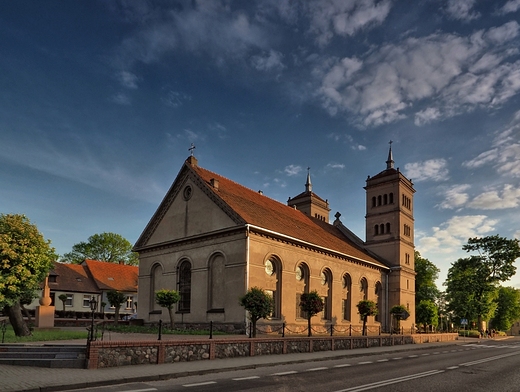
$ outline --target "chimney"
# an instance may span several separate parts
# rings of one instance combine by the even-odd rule
[[[216,190],[220,189],[219,188],[219,180],[214,178],[213,177],[210,181],[211,186]]]
[[[263,195],[263,191],[261,190],[260,190],[257,192],[261,195]]]

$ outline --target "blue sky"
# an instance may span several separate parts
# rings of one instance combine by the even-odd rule
[[[61,255],[94,233],[115,232],[135,242],[177,175],[192,143],[200,165],[284,203],[304,190],[307,167],[311,168],[313,191],[330,202],[332,217],[339,210],[343,223],[364,239],[365,185],[366,177],[383,171],[391,139],[395,163],[415,184],[416,249],[441,269],[439,283],[443,282],[451,262],[465,255],[460,249],[469,237],[499,234],[509,238],[520,238],[520,24],[520,0],[476,1],[472,0],[378,1],[374,0],[310,1],[273,0],[251,1],[20,1],[1,2],[0,9],[0,185],[0,212],[27,214]],[[520,274],[509,283],[520,288]]]

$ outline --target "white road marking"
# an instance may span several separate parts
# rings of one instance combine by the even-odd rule
[[[377,360],[377,362],[386,362],[390,360],[387,359],[379,359],[381,360]]]
[[[207,382],[196,383],[190,384],[185,384],[182,386],[186,387],[190,387],[201,386],[207,385],[216,384],[216,381],[209,381]]]
[[[306,371],[310,372],[324,370],[329,369],[326,367],[317,367],[319,368],[315,368],[307,369]]]
[[[291,374],[295,374],[298,372],[296,371],[285,371],[287,372],[282,372],[271,374],[273,376],[282,376]]]
[[[250,377],[234,378],[231,380],[238,381],[248,380],[261,378],[258,376],[248,376]]]
[[[358,365],[370,364],[374,362],[371,361],[365,361],[361,362],[358,362]]]
[[[337,364],[339,365],[335,365],[334,368],[350,367],[352,365],[350,364]]]

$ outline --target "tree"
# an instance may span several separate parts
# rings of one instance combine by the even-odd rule
[[[175,290],[171,290],[163,289],[156,292],[155,297],[156,302],[159,306],[167,308],[169,313],[170,321],[170,327],[173,331],[174,325],[174,319],[173,308],[176,303],[180,300],[180,294]]]
[[[500,287],[498,291],[497,306],[494,317],[492,318],[491,323],[492,327],[499,330],[506,331],[510,329],[515,321],[520,318],[520,290],[510,287]]]
[[[358,312],[362,318],[363,322],[362,335],[365,336],[367,335],[366,325],[367,319],[370,316],[374,316],[378,314],[377,304],[373,301],[369,300],[362,300],[357,304]]]
[[[426,332],[428,326],[436,326],[438,323],[438,311],[436,306],[434,302],[430,300],[421,300],[421,302],[417,305],[416,310],[416,323],[423,325],[424,332]]]
[[[423,300],[429,300],[435,302],[438,298],[440,293],[435,282],[438,277],[440,269],[427,259],[423,258],[418,251],[415,251],[415,261],[414,259],[416,276],[415,283],[416,294],[415,299],[416,306]]]
[[[138,254],[132,251],[132,244],[122,236],[115,233],[105,232],[101,234],[95,234],[89,237],[87,242],[81,242],[72,246],[72,252],[64,254],[60,261],[68,263],[80,264],[86,259],[90,259],[114,263],[118,263],[122,262],[129,265],[138,265]]]
[[[396,324],[394,328],[395,330],[400,331],[400,321],[407,318],[408,310],[405,305],[395,305],[390,309],[390,313],[396,320]]]
[[[267,318],[272,314],[274,307],[273,298],[262,289],[257,287],[253,287],[248,290],[246,294],[239,299],[240,304],[249,312],[249,317],[252,324],[252,337],[256,338],[256,323],[261,318]]]
[[[65,294],[60,294],[58,298],[59,298],[59,299],[62,303],[63,311],[65,314],[66,307],[67,295]]]
[[[305,312],[308,324],[308,337],[312,336],[311,327],[311,318],[317,314],[323,311],[324,307],[324,302],[322,298],[318,293],[318,292],[314,290],[308,293],[303,293],[300,298],[300,301],[299,305],[302,311]]]
[[[114,324],[117,325],[119,320],[119,311],[122,304],[125,300],[126,298],[125,294],[119,291],[115,290],[111,290],[107,292],[107,298],[108,300],[110,305],[115,308],[115,319]]]
[[[478,328],[482,328],[482,321],[493,315],[496,307],[494,300],[497,296],[499,283],[506,281],[516,273],[515,260],[520,257],[520,251],[519,240],[515,239],[511,240],[497,235],[480,238],[469,238],[468,243],[461,248],[468,252],[477,252],[477,254],[464,259],[460,259],[454,263],[448,272],[448,277],[446,282],[447,290],[446,290],[449,307],[461,317],[470,315],[478,319]]]
[[[24,215],[10,214],[0,214],[0,306],[8,316],[16,336],[27,336],[31,333],[22,316],[21,310],[20,299],[33,293],[40,288],[40,283],[44,280],[57,257],[54,250],[50,245],[50,241],[45,239],[36,226]]]

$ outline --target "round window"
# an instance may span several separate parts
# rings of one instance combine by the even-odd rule
[[[183,193],[183,197],[186,201],[190,199],[192,195],[192,187],[189,185],[188,185],[184,188]]]
[[[267,260],[265,263],[265,271],[267,275],[272,275],[274,272],[274,268],[273,264],[271,260]]]

